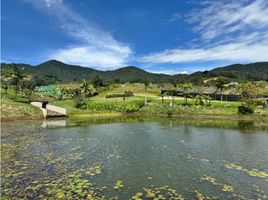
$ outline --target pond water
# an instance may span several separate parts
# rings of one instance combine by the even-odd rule
[[[2,123],[1,148],[1,183],[2,199],[259,199],[268,199],[268,135],[266,123],[234,121],[225,122],[219,121],[198,121],[174,119],[159,120],[151,119],[118,119],[120,120],[96,121],[55,121],[48,123],[33,121],[10,123]]]

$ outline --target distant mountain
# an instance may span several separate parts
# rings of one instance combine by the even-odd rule
[[[26,73],[30,74],[41,79],[46,83],[67,82],[78,82],[84,79],[88,80],[92,78],[96,74],[100,74],[106,82],[116,82],[114,81],[123,82],[142,82],[146,79],[152,82],[166,82],[170,79],[172,79],[172,76],[163,74],[158,74],[150,73],[137,67],[131,66],[126,67],[115,70],[102,71],[91,68],[83,67],[74,65],[70,65],[60,62],[56,60],[51,60],[35,66],[24,64],[17,64],[20,68],[24,67]],[[1,63],[1,72],[12,64],[10,64]]]
[[[264,80],[268,81],[268,62],[262,62],[242,65],[238,64],[218,68],[208,71],[198,72],[188,75],[183,74],[171,75],[151,73],[137,67],[131,66],[126,67],[115,70],[104,71],[73,65],[66,64],[55,60],[51,60],[38,65],[34,66],[26,64],[16,64],[20,67],[25,69],[26,73],[30,74],[48,84],[56,83],[58,82],[62,83],[71,82],[79,82],[83,79],[88,80],[92,78],[94,74],[100,74],[106,82],[142,82],[146,79],[151,82],[159,83],[172,82],[179,82],[190,81],[197,84],[203,80],[208,78],[220,76],[228,77],[238,81],[245,80]],[[1,63],[1,72],[11,65],[11,64]]]
[[[210,71],[208,74],[213,75],[215,74],[219,76],[226,76],[231,78],[235,78],[247,80],[267,80],[268,82],[268,62],[257,62],[259,63],[244,64],[246,65],[236,64],[224,67],[217,68]]]
[[[223,77],[227,77],[233,80],[238,81],[242,81],[246,80],[251,81],[256,81],[263,80],[268,81],[268,62],[256,62],[258,63],[244,64],[245,65],[239,64],[230,65],[228,66],[215,68],[211,70],[207,71],[208,70],[200,72],[202,71],[195,72],[187,76],[186,80],[190,80],[193,82],[200,80],[208,79],[209,78],[222,76]]]

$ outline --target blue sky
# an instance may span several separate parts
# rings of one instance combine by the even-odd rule
[[[117,0],[2,0],[1,29],[1,62],[10,62],[36,64],[52,59],[56,59],[66,63],[80,65],[104,70],[120,68],[129,65],[134,65],[152,72],[173,74],[180,73],[191,73],[198,70],[204,70],[235,63],[246,63],[262,61],[268,61],[268,0],[216,0],[212,1],[206,0],[137,0],[133,1]]]

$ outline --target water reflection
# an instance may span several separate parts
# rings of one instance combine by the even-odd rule
[[[130,199],[134,195],[145,199],[149,196],[156,198],[160,191],[163,196],[169,199],[170,195],[179,194],[186,199],[194,199],[198,196],[202,199],[212,199],[213,195],[219,199],[243,199],[247,198],[254,199],[264,199],[268,194],[268,148],[267,124],[260,121],[244,126],[248,122],[209,120],[211,121],[200,121],[185,119],[134,118],[118,118],[85,120],[55,119],[42,122],[35,121],[34,123],[24,122],[13,124],[2,124],[4,133],[1,137],[2,141],[1,149],[2,153],[2,195],[8,199],[58,199],[62,198],[71,199],[91,199],[97,194],[100,200],[103,196],[108,198],[116,196],[120,199]],[[115,190],[113,185],[121,180],[123,184],[121,191]],[[250,130],[253,134],[244,134]]]
[[[206,120],[186,119],[166,118],[162,119],[158,118],[153,118],[131,117],[115,117],[111,118],[103,118],[81,119],[70,119],[66,118],[60,119],[47,119],[42,122],[41,127],[44,128],[52,128],[78,126],[82,126],[95,124],[116,123],[146,122],[158,122],[164,125],[168,125],[170,128],[175,127],[179,125],[184,127],[186,130],[188,126],[205,127],[229,129],[238,129],[246,133],[249,132],[259,131],[263,131],[268,132],[268,122],[259,120],[260,121],[256,121],[250,120],[252,121],[238,120]]]
[[[62,127],[66,127],[67,125],[67,121],[64,117],[64,119],[45,119],[42,124],[41,127],[44,128],[53,128]]]

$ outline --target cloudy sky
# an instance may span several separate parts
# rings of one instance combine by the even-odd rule
[[[262,61],[268,61],[268,0],[156,0],[44,0],[2,0],[1,27],[1,62],[10,62],[36,64],[52,59],[58,60],[66,63],[80,65],[104,70],[120,68],[129,65],[134,65],[152,72],[173,74],[180,73],[189,73],[199,70],[204,70],[235,63],[246,63]]]

